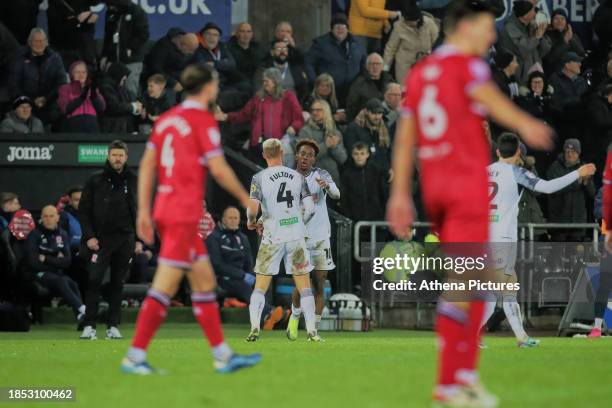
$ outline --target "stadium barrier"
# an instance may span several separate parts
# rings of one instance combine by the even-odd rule
[[[532,322],[534,309],[551,308],[564,308],[571,305],[571,301],[589,301],[583,295],[579,300],[573,295],[578,279],[588,262],[592,262],[599,258],[599,244],[600,234],[599,225],[595,223],[519,223],[519,238],[516,271],[522,284],[519,299],[528,323]],[[354,225],[353,244],[353,259],[362,265],[362,280],[365,298],[369,299],[370,306],[378,324],[381,325],[384,320],[384,310],[400,306],[402,302],[410,302],[415,308],[415,328],[421,328],[421,308],[431,300],[422,301],[417,297],[403,296],[394,291],[368,290],[368,278],[371,279],[372,271],[369,267],[374,258],[379,256],[383,245],[387,243],[389,224],[385,221],[359,221]],[[541,243],[536,241],[536,230],[555,230],[553,229],[576,230],[590,230],[591,242],[563,243]],[[415,222],[413,226],[416,236],[421,235],[417,232],[431,228],[431,223],[423,222]],[[542,263],[538,256],[543,250],[548,256]],[[556,266],[552,267],[549,261],[555,257]]]

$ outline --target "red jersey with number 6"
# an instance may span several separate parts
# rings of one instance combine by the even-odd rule
[[[488,222],[487,166],[490,162],[490,149],[483,126],[486,110],[471,97],[471,91],[477,86],[490,81],[490,71],[488,65],[480,58],[464,55],[451,46],[444,45],[412,69],[406,81],[407,94],[403,108],[403,115],[413,117],[416,125],[418,162],[422,184],[423,196],[429,217],[440,229],[441,239],[448,242],[469,242],[486,241]],[[478,223],[477,228],[466,224],[472,223]]]
[[[207,173],[206,160],[223,154],[220,144],[220,133],[216,122],[212,114],[205,110],[203,106],[193,101],[186,101],[162,115],[156,122],[153,132],[147,144],[147,148],[156,150],[158,172],[157,176],[158,184],[153,216],[156,222],[161,222],[165,224],[178,223],[192,223],[197,225],[203,214],[203,204]]]

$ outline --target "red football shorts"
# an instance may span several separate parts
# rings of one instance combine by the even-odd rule
[[[488,188],[485,183],[480,189],[473,186],[469,190],[449,191],[430,191],[424,194],[424,202],[429,219],[435,226],[439,233],[441,242],[450,243],[487,243],[489,235],[489,207]]]
[[[208,253],[203,241],[198,234],[198,222],[194,223],[184,223],[186,224],[176,223],[168,224],[158,223],[156,226],[160,236],[161,244],[161,248],[158,263],[180,268],[190,268],[193,263],[199,260],[208,259]]]

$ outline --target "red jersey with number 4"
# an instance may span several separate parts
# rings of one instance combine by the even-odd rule
[[[490,162],[490,149],[483,126],[486,114],[485,108],[472,99],[471,92],[476,86],[490,81],[490,71],[488,65],[480,58],[461,54],[451,46],[445,44],[412,69],[406,80],[407,95],[404,102],[403,115],[414,117],[417,133],[417,153],[424,200],[430,219],[439,225],[445,240],[471,242],[485,240],[488,216],[488,183],[486,167]],[[457,233],[464,229],[461,219],[478,223],[478,233]]]
[[[146,147],[156,151],[158,173],[157,175],[158,185],[153,215],[156,222],[167,223],[192,223],[197,224],[203,215],[203,204],[207,171],[206,163],[208,159],[224,154],[220,146],[220,133],[216,122],[212,114],[205,110],[203,106],[193,101],[185,101],[180,105],[163,114],[156,122],[153,132]]]

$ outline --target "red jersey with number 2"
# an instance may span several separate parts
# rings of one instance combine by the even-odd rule
[[[448,242],[479,242],[487,240],[488,220],[488,183],[486,167],[490,162],[490,148],[483,126],[486,110],[471,97],[471,91],[477,86],[490,81],[490,71],[488,65],[480,58],[461,54],[450,45],[444,45],[412,69],[406,80],[407,95],[403,107],[403,115],[414,117],[417,131],[418,163],[424,200],[429,217],[439,227],[442,240]]]
[[[203,106],[193,101],[186,101],[162,115],[156,122],[153,132],[147,144],[147,148],[154,149],[157,157],[158,179],[158,185],[153,216],[156,222],[165,224],[174,223],[192,223],[197,225],[203,214],[203,204],[207,171],[206,163],[208,159],[224,154],[220,146],[220,133],[216,122],[212,114],[205,110]]]

